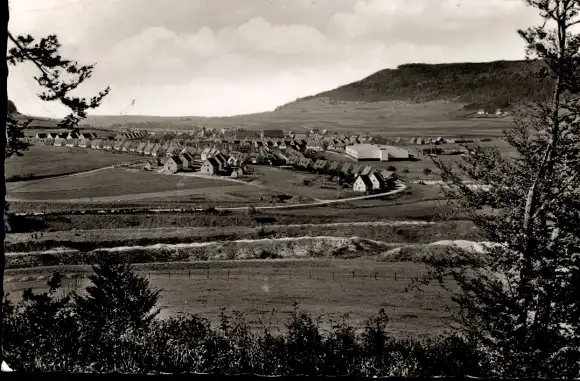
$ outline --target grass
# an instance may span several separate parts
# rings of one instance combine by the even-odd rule
[[[236,261],[204,262],[200,263],[140,266],[154,287],[162,290],[160,303],[163,308],[162,316],[184,313],[195,313],[208,318],[216,324],[221,308],[243,311],[254,321],[260,318],[267,318],[273,312],[274,321],[284,322],[294,302],[298,302],[301,308],[316,315],[339,317],[348,312],[350,322],[360,325],[364,319],[377,313],[383,307],[391,319],[390,327],[396,336],[441,334],[446,327],[442,320],[450,316],[445,308],[450,303],[449,296],[437,285],[428,286],[422,291],[404,292],[412,277],[419,276],[425,271],[425,265],[414,263],[381,263],[359,260],[324,260],[310,261],[289,260],[285,261],[247,261],[242,264]],[[28,287],[38,290],[45,289],[46,278],[50,272],[46,269],[9,271],[6,289],[12,300],[20,298],[23,290]],[[75,286],[72,280],[67,280],[65,285],[71,288]],[[86,279],[76,285],[83,286],[87,283]],[[73,269],[58,269],[65,272]]]
[[[124,153],[114,153],[82,148],[77,148],[57,147],[40,144],[34,145],[20,157],[13,157],[6,160],[6,178],[9,179],[15,176],[28,177],[61,175],[92,170],[109,166],[123,162],[127,162],[139,160],[139,157],[134,156]]]
[[[120,169],[112,169],[75,176],[47,179],[16,184],[8,187],[9,196],[24,200],[74,200],[95,198],[110,202],[107,198],[121,198],[125,200],[131,200],[141,194],[151,197],[171,196],[189,192],[193,194],[220,192],[225,188],[236,186],[245,190],[245,185],[208,178],[200,178],[173,176],[141,171],[131,171]]]
[[[369,103],[344,101],[331,105],[327,99],[318,99],[315,104],[307,103],[277,111],[227,117],[204,118],[200,117],[167,117],[123,116],[123,121],[113,116],[90,116],[87,121],[96,126],[110,126],[114,123],[134,123],[136,128],[142,127],[152,130],[182,131],[193,130],[201,123],[210,128],[229,128],[233,125],[242,124],[249,130],[259,130],[271,128],[290,130],[297,132],[306,132],[305,126],[311,125],[337,132],[370,133],[391,137],[433,136],[500,137],[504,129],[513,126],[513,118],[466,118],[461,115],[466,113],[458,111],[467,104],[444,101],[438,101],[419,103],[404,101],[385,101]]]

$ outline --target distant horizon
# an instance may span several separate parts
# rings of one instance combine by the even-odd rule
[[[522,60],[525,56],[525,44],[516,31],[541,23],[538,13],[519,0],[416,0],[409,2],[402,0],[241,0],[176,0],[155,2],[104,0],[96,2],[61,0],[44,0],[41,8],[36,0],[21,0],[10,3],[10,31],[16,35],[30,34],[37,38],[51,34],[59,36],[62,57],[84,64],[96,63],[93,76],[78,89],[78,96],[91,97],[109,85],[113,89],[93,115],[136,115],[226,117],[266,112],[298,98],[326,91],[363,78],[377,71],[407,63],[490,62],[500,60]],[[40,90],[33,77],[38,71],[33,65],[22,64],[11,68],[9,83],[10,98],[27,114],[57,118],[67,115],[66,107],[58,104],[40,102],[36,97]]]

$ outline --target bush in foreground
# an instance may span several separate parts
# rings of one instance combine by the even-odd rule
[[[134,272],[131,265],[112,261],[108,258],[96,264],[88,286],[80,293],[59,297],[61,275],[55,274],[48,283],[49,290],[38,295],[26,290],[21,302],[14,306],[7,303],[5,341],[8,362],[16,370],[149,373],[154,372],[252,373],[272,375],[299,375],[432,376],[483,375],[487,373],[482,357],[466,341],[456,337],[450,337],[427,341],[399,340],[392,337],[388,330],[388,318],[383,311],[360,327],[354,327],[346,323],[346,319],[331,323],[330,329],[321,329],[321,322],[295,307],[282,331],[276,333],[268,323],[260,322],[257,331],[241,312],[229,315],[222,311],[219,326],[213,326],[206,320],[196,316],[159,319],[155,307],[159,294],[150,288],[148,281]]]

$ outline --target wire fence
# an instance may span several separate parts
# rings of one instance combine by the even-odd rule
[[[365,271],[353,269],[326,269],[322,270],[318,269],[266,269],[262,270],[237,268],[233,269],[208,269],[179,269],[157,270],[138,271],[139,274],[149,280],[164,279],[221,280],[266,279],[307,280],[364,280],[377,281],[381,280],[400,281],[409,281],[422,278],[426,272],[396,271],[387,271],[383,270],[377,271]],[[87,279],[91,272],[83,272],[74,274],[67,274],[65,278],[67,284],[80,286]],[[20,280],[15,279],[11,283],[28,282],[32,281],[31,277],[26,277]]]

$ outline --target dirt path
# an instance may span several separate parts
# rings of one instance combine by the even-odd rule
[[[72,177],[89,174],[115,168],[116,167],[124,167],[141,163],[140,162],[135,162],[124,164],[120,166],[114,165],[108,166],[90,170],[72,173],[61,175],[53,176],[45,178],[29,180],[7,183],[7,190],[12,191],[17,190],[34,183],[61,178]],[[17,199],[13,201],[22,201]]]

